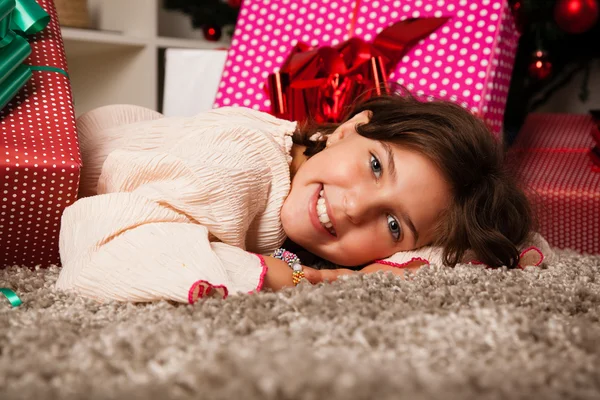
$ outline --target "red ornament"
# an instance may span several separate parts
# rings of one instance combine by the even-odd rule
[[[523,4],[521,0],[514,0],[511,5],[511,9],[514,20],[517,30],[521,33],[523,33],[523,30],[527,22],[526,16],[524,10]]]
[[[571,34],[579,34],[587,31],[597,23],[599,14],[599,6],[597,0],[557,0],[554,11],[554,18],[558,26],[564,31]]]
[[[233,8],[239,9],[241,6],[243,0],[227,0],[228,5]]]
[[[209,41],[218,41],[220,38],[222,34],[221,27],[216,25],[207,25],[203,26],[203,31],[205,39]]]
[[[544,80],[550,76],[552,72],[552,64],[549,59],[547,52],[540,50],[534,52],[529,66],[529,73],[531,77],[539,81]]]

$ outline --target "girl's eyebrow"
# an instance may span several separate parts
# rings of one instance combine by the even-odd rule
[[[388,168],[392,178],[396,181],[397,176],[396,175],[396,169],[393,150],[390,144],[382,141],[380,141],[381,144],[384,148],[386,152],[388,161]]]
[[[382,141],[378,142],[382,145],[385,150],[387,156],[388,162],[388,167],[390,175],[394,181],[397,179],[395,162],[394,153],[390,144]],[[414,240],[413,246],[416,246],[419,238],[419,234],[415,226],[407,212],[404,211],[399,214],[406,225],[407,225],[412,233]]]

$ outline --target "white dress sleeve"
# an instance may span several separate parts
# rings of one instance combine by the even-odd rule
[[[63,267],[56,286],[98,300],[143,301],[168,300],[193,303],[198,297],[213,293],[225,296],[229,293],[250,292],[261,289],[266,267],[262,257],[244,251],[246,232],[253,219],[266,206],[271,177],[269,169],[258,154],[248,150],[240,152],[237,144],[216,135],[217,140],[195,143],[190,139],[183,145],[194,151],[192,164],[183,156],[171,152],[115,150],[109,154],[103,166],[98,186],[100,195],[80,199],[65,210],[61,221],[60,254]]]
[[[414,266],[419,264],[443,266],[443,251],[442,247],[428,246],[413,250],[398,252],[388,258],[375,261],[378,263],[399,268],[404,268]],[[538,266],[555,262],[558,258],[548,243],[539,233],[534,232],[529,240],[520,247],[520,257],[519,268],[523,268],[531,266]],[[462,259],[461,263],[484,264],[478,260],[472,252],[467,251]]]

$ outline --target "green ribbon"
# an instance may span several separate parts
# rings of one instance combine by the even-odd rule
[[[14,0],[0,0],[0,47],[3,47],[8,44],[12,41],[15,35],[10,29],[10,25],[12,17],[12,13],[15,7],[15,3]]]
[[[0,110],[13,98],[32,76],[32,70],[47,70],[52,71],[59,70],[66,73],[58,68],[52,69],[42,69],[38,67],[31,67],[23,63],[31,53],[31,46],[22,35],[30,35],[42,31],[50,21],[50,17],[35,0],[0,0]]]
[[[22,32],[26,35],[31,35],[42,31],[46,27],[50,20],[50,17],[41,6],[39,6],[35,0],[16,0],[16,4],[12,16],[12,21],[10,27],[13,31]],[[7,0],[11,2],[15,0]]]
[[[54,72],[59,73],[70,79],[68,73],[64,70],[57,67],[47,66],[30,66],[29,68],[33,71],[41,71]]]
[[[2,293],[8,300],[12,307],[17,307],[21,305],[22,303],[21,299],[19,297],[15,292],[10,289],[6,288],[0,288],[0,293]]]

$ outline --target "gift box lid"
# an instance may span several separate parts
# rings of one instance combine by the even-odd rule
[[[6,153],[0,164],[4,166],[36,167],[42,165],[54,168],[58,165],[78,169],[81,164],[73,105],[66,58],[60,27],[56,18],[56,12],[52,2],[42,1],[40,5],[51,18],[46,28],[40,32],[26,37],[31,46],[31,53],[24,63],[33,69],[31,78],[14,98],[0,112],[0,130],[4,133],[0,142],[4,145]]]
[[[517,170],[526,187],[539,195],[547,195],[561,197],[573,197],[590,196],[598,199],[600,192],[600,176],[589,155],[591,149],[594,145],[594,141],[590,133],[595,127],[591,116],[583,114],[566,114],[532,113],[527,118],[514,144],[509,150],[509,162],[516,163]]]
[[[527,118],[516,139],[511,147],[511,151],[515,152],[520,151],[536,151],[553,149],[558,150],[562,149],[567,150],[588,150],[594,145],[594,141],[591,135],[591,130],[595,127],[591,116],[586,114],[542,113],[531,113]]]
[[[509,150],[509,160],[515,168],[531,202],[540,225],[539,231],[551,245],[561,248],[570,248],[581,252],[594,253],[600,252],[600,173],[594,166],[590,153],[594,141],[590,133],[595,127],[590,115],[532,113],[527,118],[514,144]]]
[[[589,197],[600,201],[600,173],[596,172],[590,158],[586,152],[564,152],[540,152],[522,153],[518,163],[520,177],[528,189],[537,195],[550,195],[558,197]],[[600,202],[598,210],[600,213]]]

